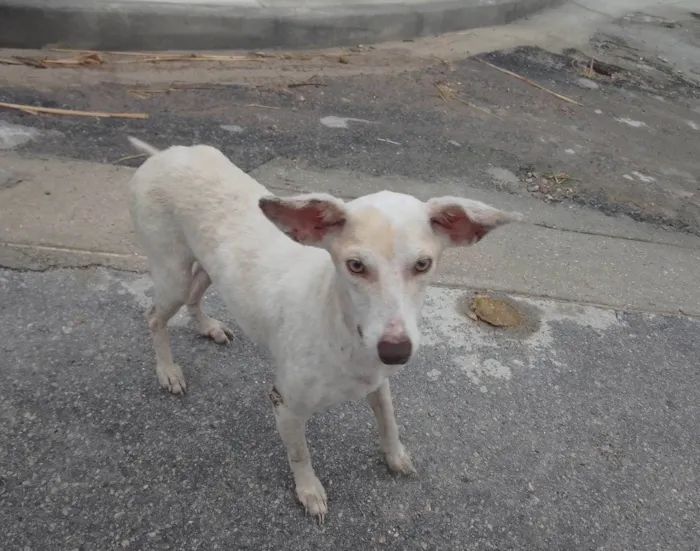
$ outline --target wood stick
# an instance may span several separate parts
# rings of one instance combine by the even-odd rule
[[[566,102],[580,106],[583,106],[583,104],[568,97],[555,92],[524,77],[518,74],[490,63],[478,57],[474,57],[474,59],[481,63],[486,65],[503,73],[509,75],[546,92]]]
[[[0,107],[17,110],[32,114],[47,114],[71,116],[96,117],[101,118],[115,118],[138,119],[148,119],[150,115],[143,113],[119,113],[99,112],[83,111],[66,109],[42,107],[27,105],[0,102]]]
[[[161,62],[241,62],[245,61],[256,62],[260,62],[261,60],[246,56],[203,55],[195,54],[190,55],[156,55],[149,57],[141,57],[116,61],[113,63],[122,64],[150,63]]]
[[[113,162],[115,163],[112,164],[116,164],[130,160],[131,160],[140,158],[148,156],[146,154],[142,153],[143,154],[139,154],[127,156],[121,158]]]

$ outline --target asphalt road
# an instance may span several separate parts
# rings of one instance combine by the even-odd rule
[[[294,502],[291,477],[265,396],[273,369],[266,357],[237,332],[230,350],[197,338],[179,317],[173,330],[174,353],[187,372],[190,392],[183,400],[158,391],[143,314],[151,287],[146,277],[98,269],[39,272],[0,271],[0,540],[5,550],[210,549],[374,549],[653,550],[695,551],[700,541],[700,459],[699,344],[700,320],[611,311],[554,302],[515,300],[528,319],[525,327],[506,334],[477,324],[456,312],[464,291],[431,289],[425,313],[425,347],[417,360],[395,378],[394,391],[399,423],[420,474],[408,480],[392,477],[380,461],[372,417],[364,403],[348,404],[316,416],[307,428],[317,473],[328,489],[330,510],[325,526],[316,526]],[[230,319],[214,295],[207,306],[219,318]]]
[[[583,77],[587,68],[579,55],[555,55],[533,47],[486,54],[481,58],[523,76],[581,105],[569,102],[471,59],[445,64],[436,61],[428,68],[339,77],[304,73],[241,84],[219,83],[216,69],[205,69],[190,76],[193,82],[163,84],[163,68],[156,85],[124,77],[108,82],[95,82],[95,68],[76,69],[75,82],[59,81],[57,72],[70,69],[30,69],[57,73],[57,83],[36,87],[12,80],[0,90],[0,101],[66,109],[150,114],[149,120],[99,119],[88,117],[42,117],[6,110],[0,115],[7,122],[38,130],[43,134],[19,147],[28,155],[54,155],[107,163],[140,164],[142,158],[121,160],[134,154],[124,138],[129,133],[160,146],[206,143],[217,147],[247,172],[275,158],[294,159],[320,169],[346,169],[377,176],[391,175],[429,182],[448,181],[535,197],[548,201],[569,201],[700,235],[700,174],[695,145],[700,127],[700,87],[676,73],[606,66],[590,80]],[[505,176],[492,173],[494,168],[508,170]],[[700,31],[700,20],[688,22]],[[660,63],[652,52],[644,55]],[[138,74],[147,79],[148,69]]]

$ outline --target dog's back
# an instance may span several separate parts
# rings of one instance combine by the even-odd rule
[[[135,173],[131,183],[132,202],[135,197],[141,202],[149,204],[151,199],[187,208],[194,207],[202,201],[210,203],[210,199],[230,200],[225,209],[254,206],[257,214],[257,202],[260,197],[270,194],[265,188],[237,167],[220,151],[210,146],[202,145],[188,146],[173,146],[161,151],[134,138],[129,138],[133,145],[150,157]]]
[[[298,269],[300,257],[308,258],[313,265],[326,255],[321,251],[293,243],[263,215],[258,205],[259,198],[270,194],[265,188],[233,164],[217,148],[201,145],[188,147],[176,146],[160,151],[138,140],[129,138],[135,147],[150,156],[133,176],[131,184],[130,210],[135,230],[149,260],[149,268],[154,280],[160,282],[155,292],[173,293],[173,300],[163,299],[164,303],[177,303],[191,284],[192,267],[196,261],[220,289],[228,307],[237,314],[238,324],[254,339],[260,341],[265,332],[259,313],[261,303],[272,300],[269,293],[289,271],[289,265]]]
[[[176,146],[160,151],[138,140],[129,138],[133,145],[151,157],[136,171],[131,182],[130,211],[139,237],[148,239],[145,234],[177,235],[178,239],[185,239],[195,256],[217,245],[211,242],[221,236],[222,232],[233,232],[239,237],[238,241],[244,247],[246,239],[279,238],[279,232],[262,214],[257,205],[259,198],[270,194],[265,188],[237,167],[220,151],[210,146],[200,145],[187,147]],[[207,247],[201,247],[197,241],[201,238],[207,240]]]

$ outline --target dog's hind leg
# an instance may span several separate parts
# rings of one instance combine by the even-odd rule
[[[232,331],[223,323],[205,314],[202,308],[202,303],[203,297],[207,289],[211,284],[211,280],[208,274],[201,266],[198,262],[194,262],[194,273],[190,286],[188,299],[186,304],[190,315],[194,320],[197,325],[198,334],[210,338],[219,344],[226,345],[230,344],[229,338],[233,336]]]
[[[167,326],[168,322],[186,302],[192,278],[192,262],[175,254],[173,259],[158,258],[158,262],[151,262],[150,270],[154,285],[154,298],[153,305],[147,310],[146,315],[156,355],[156,371],[161,387],[174,394],[184,394],[186,390],[185,380],[181,367],[173,361]]]

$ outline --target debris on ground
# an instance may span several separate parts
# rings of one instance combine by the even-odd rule
[[[483,64],[526,83],[530,85],[546,92],[566,102],[580,106],[583,106],[583,104],[566,96],[553,91],[523,76],[516,73],[500,67],[478,57],[474,57],[475,60]]]
[[[451,99],[455,100],[468,106],[474,109],[503,121],[504,119],[484,108],[482,108],[458,96],[450,86],[444,83],[437,81],[439,82],[435,82],[435,86],[438,92],[439,97],[446,103]]]
[[[289,88],[295,88],[307,86],[320,87],[324,87],[328,85],[324,83],[315,80],[319,75],[314,75],[307,80],[300,82],[290,83],[286,86]]]
[[[538,195],[547,202],[563,200],[574,197],[574,189],[568,185],[578,180],[565,172],[561,171],[552,171],[538,172],[533,166],[529,165],[520,169],[518,174],[520,179],[526,186],[528,192]]]
[[[129,52],[53,49],[52,52],[61,53],[72,53],[72,57],[55,57],[45,56],[39,57],[17,56],[0,58],[0,64],[9,65],[23,65],[40,69],[55,68],[99,67],[109,64],[176,63],[202,62],[219,63],[264,62],[265,59],[302,61],[322,59],[343,64],[350,64],[352,56],[358,53],[341,55],[319,54],[275,53],[251,52],[245,55],[221,55],[194,53],[182,54],[160,54],[149,52]],[[320,87],[322,84],[313,84]]]
[[[148,155],[141,153],[143,154],[139,154],[122,157],[121,158],[116,160],[113,164],[120,164],[120,163],[145,157]]]
[[[11,109],[34,115],[45,114],[68,116],[94,117],[101,118],[114,118],[137,119],[148,119],[150,115],[143,113],[116,113],[102,112],[84,111],[56,108],[41,107],[29,105],[0,102],[0,108],[4,108]]]
[[[54,59],[46,57],[44,58],[36,58],[24,56],[15,56],[11,58],[4,58],[0,59],[0,64],[13,65],[24,65],[37,68],[66,67],[99,66],[104,63],[103,57],[97,52],[93,52],[79,55],[71,58],[64,58]]]
[[[177,88],[169,87],[170,88],[156,89],[129,89],[128,92],[134,96],[140,99],[147,99],[153,95],[160,94],[168,94],[181,90]]]
[[[470,312],[475,318],[485,322],[495,327],[517,328],[522,324],[522,316],[518,310],[504,301],[491,298],[485,295],[479,295],[474,298],[472,303]]]

